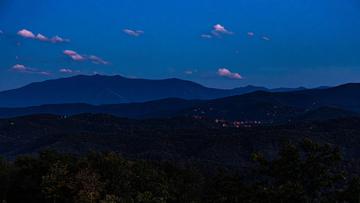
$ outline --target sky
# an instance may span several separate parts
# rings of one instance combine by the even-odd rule
[[[256,85],[270,87],[294,87],[301,86],[310,87],[334,85],[350,82],[360,82],[360,0],[195,0],[170,1],[166,0],[6,0],[0,0],[0,90],[16,88],[32,82],[84,74],[122,75],[127,77],[153,79],[178,78],[194,81],[209,87],[231,88],[249,85]]]

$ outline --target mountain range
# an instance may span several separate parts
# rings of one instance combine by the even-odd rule
[[[247,167],[250,162],[249,157],[255,151],[262,151],[270,156],[279,149],[279,143],[285,140],[298,141],[307,137],[322,143],[336,144],[343,149],[345,157],[350,159],[359,156],[358,145],[359,141],[360,105],[360,84],[351,83],[333,87],[325,87],[313,89],[300,88],[296,89],[269,89],[251,86],[229,90],[224,90],[208,88],[192,82],[177,79],[157,80],[130,79],[119,76],[79,76],[36,83],[21,88],[0,93],[0,111],[0,155],[10,158],[23,154],[31,154],[48,148],[82,155],[90,150],[104,151],[111,150],[132,158],[163,160],[192,160],[208,163],[222,164],[239,167]]]
[[[110,114],[115,116],[139,119],[152,118],[166,118],[183,116],[201,118],[221,119],[235,121],[258,121],[264,123],[277,123],[302,120],[323,120],[342,117],[347,117],[358,116],[360,113],[360,84],[351,83],[330,88],[324,88],[299,90],[288,92],[281,92],[259,91],[233,96],[225,97],[216,99],[202,100],[199,99],[189,100],[177,98],[170,98],[144,102],[97,105],[82,103],[51,104],[29,107],[0,108],[0,117],[5,118],[35,114],[52,114],[69,116],[84,113],[101,113]],[[84,78],[91,79],[96,78],[101,76],[87,77]],[[219,90],[209,89],[212,91],[221,91]],[[67,100],[65,94],[63,100]],[[206,88],[198,85],[201,89]]]
[[[177,98],[191,100],[206,100],[244,94],[257,91],[284,92],[300,90],[304,90],[306,88],[286,88],[268,89],[263,87],[249,86],[232,89],[221,89],[209,88],[193,82],[177,79],[152,80],[142,79],[132,79],[119,76],[108,76],[96,75],[90,76],[81,75],[73,77],[50,80],[33,83],[17,89],[0,92],[0,107],[20,107],[35,106],[47,104],[84,103],[95,105],[109,104],[132,103],[144,102],[169,98]]]

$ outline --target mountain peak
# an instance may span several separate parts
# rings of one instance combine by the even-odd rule
[[[79,75],[67,78],[63,78],[34,83],[18,89],[11,90],[4,92],[0,92],[0,107],[15,107],[36,106],[46,104],[79,103],[85,103],[98,105],[103,104],[133,103],[150,101],[168,98],[193,99],[198,99],[202,100],[211,99],[235,95],[238,92],[208,88],[194,82],[174,78],[158,80],[140,79],[135,79],[127,78],[119,75],[109,76],[95,74],[97,75]]]

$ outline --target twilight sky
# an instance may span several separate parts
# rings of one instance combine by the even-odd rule
[[[250,84],[271,87],[282,87],[333,85],[349,82],[360,82],[360,0],[195,0],[183,0],[179,1],[157,0],[0,0],[0,90],[15,88],[31,82],[80,74],[92,74],[96,73],[110,75],[118,74],[130,77],[157,79],[173,77],[190,80],[212,87],[227,88],[236,87]]]

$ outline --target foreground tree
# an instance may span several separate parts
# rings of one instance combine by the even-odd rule
[[[315,143],[310,140],[306,139],[300,145],[287,144],[280,150],[279,157],[273,160],[266,160],[262,154],[255,154],[253,158],[259,165],[256,175],[260,178],[256,184],[256,189],[257,197],[272,202],[336,202],[337,194],[345,180],[345,173],[342,167],[342,158],[339,149],[326,144],[322,145]]]
[[[42,177],[42,192],[44,193],[47,198],[51,199],[54,203],[58,202],[58,200],[64,200],[64,198],[69,197],[73,188],[73,184],[72,175],[69,170],[69,166],[65,163],[60,162],[56,162],[56,163],[52,165],[49,171],[46,175]]]
[[[75,178],[79,188],[78,198],[78,202],[88,203],[92,203],[96,202],[100,199],[101,195],[102,185],[100,181],[100,179],[98,175],[90,169],[86,168],[87,169],[83,169],[78,172]]]

